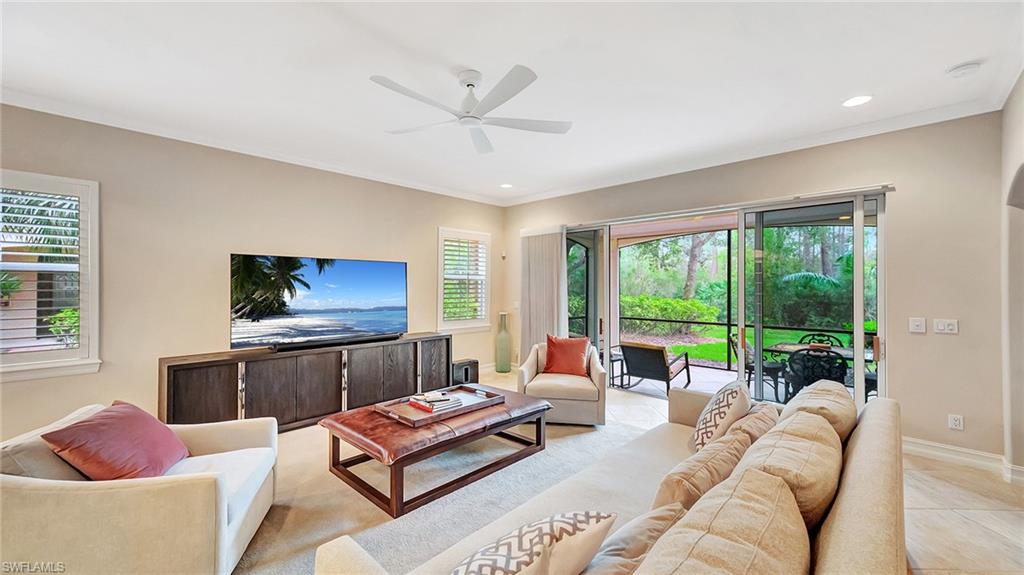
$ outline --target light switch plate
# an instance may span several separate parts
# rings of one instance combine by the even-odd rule
[[[959,331],[958,320],[952,319],[935,319],[933,322],[933,327],[935,334],[956,335]]]
[[[909,317],[909,333],[926,333],[926,319],[922,317]]]

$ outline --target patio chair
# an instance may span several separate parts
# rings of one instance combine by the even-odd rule
[[[848,370],[847,360],[840,353],[830,350],[809,348],[793,352],[788,359],[789,369],[784,373],[787,386],[785,402],[787,402],[803,388],[823,379],[839,382],[845,382]]]
[[[799,339],[799,344],[826,344],[832,347],[845,347],[845,344],[837,337],[833,335],[824,333],[807,333]]]
[[[632,378],[635,377],[641,380],[648,379],[664,382],[666,386],[666,396],[670,388],[671,380],[682,372],[686,372],[686,384],[682,387],[687,388],[691,382],[690,364],[687,351],[670,359],[667,346],[656,345],[634,342],[620,342],[620,348],[623,357],[625,368],[624,373],[628,383],[623,388],[633,387]]]
[[[774,361],[768,361],[762,357],[762,375],[771,378],[776,402],[782,402],[779,393],[782,381],[782,376],[785,370],[785,363]],[[752,346],[746,341],[744,342],[745,352],[745,369],[748,386],[751,382],[755,372],[755,366],[753,360],[755,353]],[[729,342],[732,353],[738,360],[738,335],[734,333],[729,335]]]

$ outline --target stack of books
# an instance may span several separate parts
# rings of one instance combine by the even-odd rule
[[[461,398],[450,396],[445,392],[429,392],[424,394],[414,395],[409,400],[409,405],[418,409],[431,413],[438,413],[448,411],[459,407],[463,404]]]

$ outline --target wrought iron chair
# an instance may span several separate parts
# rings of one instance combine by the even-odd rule
[[[774,394],[777,402],[781,401],[779,393],[782,382],[782,376],[785,370],[785,364],[777,361],[768,361],[766,357],[762,357],[762,374],[772,379]],[[755,372],[755,366],[753,360],[755,353],[752,346],[748,342],[744,341],[745,353],[745,364],[746,380],[749,387]],[[738,335],[734,333],[729,335],[729,344],[734,357],[738,358]]]
[[[799,339],[799,344],[826,344],[835,347],[844,347],[845,344],[837,337],[833,335],[824,333],[807,333]]]
[[[673,358],[669,357],[668,347],[664,346],[633,342],[619,342],[625,366],[624,374],[628,381],[621,387],[626,388],[633,387],[632,378],[649,379],[664,382],[666,386],[666,396],[670,388],[671,380],[685,370],[687,380],[684,388],[689,386],[691,382],[690,365],[687,351]]]
[[[848,365],[846,360],[840,353],[826,349],[816,349],[810,348],[796,351],[791,354],[788,359],[789,368],[784,375],[787,383],[786,398],[787,402],[802,389],[820,380],[825,379],[842,383],[846,380]]]

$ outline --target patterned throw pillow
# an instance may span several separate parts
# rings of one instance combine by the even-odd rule
[[[462,562],[452,571],[452,575],[525,575],[578,574],[582,572],[595,555],[617,516],[613,513],[588,511],[557,514],[523,526],[480,549]]]
[[[707,444],[724,435],[732,424],[748,413],[751,407],[751,400],[745,381],[738,380],[721,388],[708,402],[698,418],[694,436],[694,447],[697,452]]]

